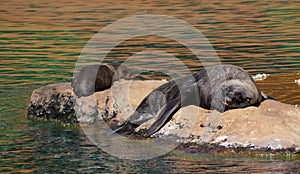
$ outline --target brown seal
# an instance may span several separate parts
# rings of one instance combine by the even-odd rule
[[[135,128],[157,115],[158,115],[156,120],[150,127],[144,137],[148,137],[156,132],[169,121],[176,112],[182,107],[190,105],[195,105],[207,109],[223,112],[229,109],[240,108],[251,106],[258,106],[264,99],[268,99],[269,97],[262,93],[257,87],[253,79],[246,71],[239,67],[231,65],[216,65],[200,71],[192,75],[179,78],[162,85],[155,89],[147,96],[143,100],[132,115],[114,131],[122,135],[126,135],[134,133]]]
[[[95,92],[102,91],[111,87],[114,81],[116,81],[120,79],[131,79],[135,77],[135,76],[130,69],[126,66],[122,64],[116,63],[112,63],[110,64],[92,65],[82,68],[76,75],[72,82],[73,91],[77,97],[85,96],[89,96]]]

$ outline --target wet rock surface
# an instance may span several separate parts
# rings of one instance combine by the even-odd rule
[[[56,84],[51,84],[34,90],[31,96],[30,103],[27,108],[27,117],[31,119],[38,120],[57,120],[61,121],[65,123],[73,124],[78,122],[75,114],[74,107],[74,95],[70,83],[60,83]]]
[[[253,149],[259,148],[299,150],[300,148],[300,108],[295,106],[271,100],[266,100],[258,107],[249,107],[242,109],[235,109],[220,113],[216,111],[210,111],[194,106],[190,106],[180,109],[174,116],[172,120],[153,136],[153,138],[168,136],[176,136],[181,143],[186,144],[199,144],[208,143],[217,144],[226,147],[245,147]],[[165,82],[161,81],[129,81],[124,80],[116,82],[112,88],[87,97],[76,98],[71,89],[70,83],[55,84],[46,86],[35,90],[31,97],[31,102],[28,108],[28,117],[33,118],[57,119],[67,123],[91,123],[98,119],[102,120],[106,120],[111,127],[115,126],[126,119],[130,115],[145,96],[154,89]],[[154,120],[151,120],[140,126],[137,131],[149,127]]]

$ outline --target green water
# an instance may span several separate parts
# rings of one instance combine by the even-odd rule
[[[67,128],[51,123],[29,121],[24,117],[31,93],[34,89],[51,83],[68,82],[72,78],[77,59],[85,45],[94,34],[104,27],[117,20],[137,14],[154,14],[169,15],[185,21],[199,29],[208,39],[214,47],[222,62],[234,64],[243,67],[252,74],[261,73],[267,73],[271,74],[268,79],[258,82],[258,86],[266,93],[285,103],[294,104],[300,104],[300,86],[293,81],[300,78],[300,30],[299,1],[273,1],[269,2],[251,1],[203,1],[199,2],[189,1],[135,1],[115,3],[108,1],[92,1],[79,2],[75,1],[43,2],[34,1],[28,2],[14,0],[1,2],[0,11],[0,99],[0,173],[32,172],[37,173],[158,173],[207,172],[212,173],[221,172],[226,173],[299,172],[300,164],[298,160],[252,159],[205,156],[197,154],[178,154],[173,152],[151,160],[135,161],[119,159],[104,152],[89,141],[80,128]],[[129,56],[144,50],[160,50],[179,57],[193,72],[201,69],[202,65],[190,51],[176,42],[163,38],[149,36],[134,38],[121,43],[105,58],[106,62],[125,60]],[[143,79],[154,79],[161,74],[154,69],[150,71],[143,69],[143,61],[131,66],[140,74],[138,78]],[[167,63],[173,67],[178,66],[164,57],[155,59],[155,63],[160,64]],[[175,69],[172,73],[181,75],[180,69]]]

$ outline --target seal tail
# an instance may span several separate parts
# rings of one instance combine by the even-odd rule
[[[170,120],[171,120],[172,116],[181,108],[181,97],[179,96],[172,100],[162,108],[160,113],[159,114],[157,119],[150,127],[147,131],[147,133],[143,136],[146,138],[150,136],[158,131]]]

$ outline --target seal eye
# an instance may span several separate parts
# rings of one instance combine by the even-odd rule
[[[248,97],[246,99],[247,104],[248,102],[249,104],[252,99]]]

